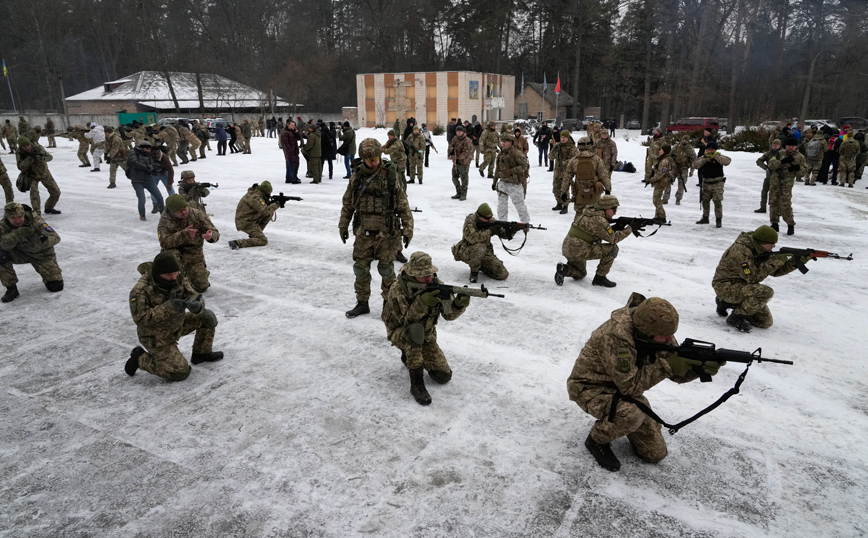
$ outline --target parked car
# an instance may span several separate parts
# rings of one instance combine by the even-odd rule
[[[583,129],[584,125],[580,120],[571,118],[569,119],[562,119],[559,127],[561,131],[565,129],[571,132]],[[556,124],[556,119],[548,119],[547,121],[550,127],[554,128]]]
[[[827,127],[834,130],[838,130],[839,126],[829,119],[806,119],[804,122],[805,127],[816,126],[818,130],[824,128],[822,127]]]
[[[641,129],[641,125],[639,121],[640,120],[633,119],[635,120],[629,120],[626,124],[626,129]]]
[[[666,131],[667,133],[671,133],[683,131],[691,131],[701,129],[719,130],[720,128],[717,118],[703,117],[691,117],[689,118],[683,118],[678,120],[674,123],[667,126]]]
[[[860,117],[843,117],[839,119],[838,124],[843,127],[843,125],[848,125],[855,130],[863,130],[868,129],[868,119]]]
[[[180,117],[169,117],[167,118],[162,118],[158,120],[157,125],[162,126],[166,126],[171,125],[179,121],[192,121],[188,119]]]
[[[229,121],[222,118],[207,118],[203,120],[206,127],[210,132],[214,133],[219,125],[225,128],[230,125]]]

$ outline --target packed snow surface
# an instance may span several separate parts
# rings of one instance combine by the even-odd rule
[[[122,368],[137,340],[126,297],[139,277],[135,267],[159,253],[156,214],[140,223],[133,189],[119,170],[117,190],[106,190],[108,165],[98,174],[77,166],[76,144],[59,139],[50,167],[63,192],[56,215],[45,215],[63,239],[56,249],[66,288],[50,294],[30,266],[18,266],[20,298],[0,308],[0,537],[113,536],[323,536],[493,536],[618,537],[633,536],[774,537],[863,536],[867,533],[868,431],[865,351],[868,344],[866,201],[865,180],[855,188],[794,186],[795,237],[782,236],[778,246],[812,247],[855,256],[855,261],[822,260],[809,263],[810,272],[772,279],[774,327],[741,335],[717,317],[710,281],[721,254],[741,232],[768,222],[756,213],[763,172],[753,164],[758,154],[729,153],[723,227],[693,224],[700,216],[694,177],[682,205],[665,205],[671,224],[652,237],[625,239],[609,278],[618,283],[614,290],[591,286],[590,278],[556,287],[553,277],[572,216],[552,212],[551,173],[537,165],[537,148],[531,147],[531,174],[527,200],[533,222],[549,229],[530,232],[525,249],[515,258],[494,247],[511,273],[507,281],[479,280],[505,299],[474,299],[461,319],[440,324],[439,341],[455,373],[445,387],[426,379],[434,404],[423,408],[409,395],[409,378],[380,321],[379,277],[374,270],[372,314],[348,320],[343,313],[354,305],[351,245],[340,242],[337,223],[346,182],[341,161],[321,185],[284,185],[284,160],[275,139],[253,138],[253,155],[215,155],[175,170],[194,169],[198,180],[220,183],[206,201],[222,240],[204,248],[213,283],[205,298],[219,318],[214,347],[227,355],[221,362],[197,365],[188,380],[173,384],[141,371],[130,379]],[[640,461],[623,438],[612,445],[623,466],[616,474],[600,468],[582,445],[593,420],[568,399],[565,382],[584,341],[633,291],[670,300],[681,314],[677,337],[713,341],[719,346],[795,361],[795,365],[755,364],[737,397],[667,440],[670,455],[657,466]],[[468,267],[453,260],[449,248],[460,239],[463,219],[483,201],[497,207],[490,181],[471,168],[468,201],[454,201],[445,136],[439,136],[422,184],[407,186],[417,231],[407,252],[428,251],[445,283],[468,284]],[[305,198],[288,204],[266,230],[268,246],[230,251],[236,203],[251,184],[268,179],[278,191]],[[646,393],[657,413],[675,423],[708,405],[733,384],[744,366],[728,363],[711,383],[662,383]],[[654,216],[650,190],[641,184],[645,150],[634,131],[618,131],[619,156],[636,164],[639,174],[614,173],[620,216]],[[385,143],[386,130],[360,129],[356,141],[372,136]],[[193,335],[181,340],[180,349],[189,358]],[[2,155],[14,179],[14,156]]]

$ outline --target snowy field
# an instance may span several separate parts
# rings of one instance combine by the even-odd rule
[[[719,257],[738,235],[768,221],[756,213],[763,172],[753,164],[758,154],[730,153],[723,229],[699,225],[698,190],[691,179],[684,202],[665,206],[672,224],[650,238],[626,238],[610,275],[617,288],[591,287],[590,278],[556,287],[552,278],[572,216],[552,213],[551,174],[539,166],[532,146],[528,204],[533,222],[549,229],[532,232],[522,253],[514,258],[494,246],[512,274],[506,282],[481,281],[506,299],[474,299],[463,318],[440,324],[439,340],[455,373],[451,384],[427,383],[434,404],[422,408],[410,396],[408,374],[384,336],[376,274],[370,315],[351,320],[343,314],[355,304],[350,244],[341,244],[337,226],[345,183],[342,162],[321,185],[283,185],[284,161],[274,139],[254,138],[252,155],[215,155],[175,170],[194,169],[199,181],[219,182],[207,201],[222,240],[204,248],[213,283],[205,298],[219,318],[214,349],[226,352],[224,361],[196,366],[188,380],[172,384],[140,371],[131,379],[122,368],[137,340],[126,297],[139,277],[135,267],[159,253],[156,215],[139,222],[134,191],[119,170],[117,190],[106,190],[108,165],[99,174],[77,167],[76,144],[59,139],[50,168],[62,190],[58,215],[46,215],[63,240],[56,249],[66,289],[51,295],[30,266],[18,266],[20,298],[0,307],[0,536],[5,537],[278,537],[416,536],[423,537],[766,537],[847,537],[868,535],[868,392],[865,359],[868,336],[866,201],[865,180],[852,189],[795,184],[796,233],[778,244],[855,254],[855,261],[820,260],[809,264],[810,272],[766,281],[775,288],[773,328],[739,334],[717,317],[710,282]],[[633,291],[670,300],[681,313],[679,338],[691,337],[795,362],[794,366],[754,364],[739,396],[667,440],[670,455],[657,466],[638,461],[624,438],[612,444],[623,468],[612,474],[597,465],[582,445],[593,420],[567,398],[566,379],[585,340]],[[428,251],[446,283],[467,284],[468,267],[453,260],[449,247],[460,239],[463,219],[483,201],[497,207],[490,181],[471,169],[468,201],[454,201],[444,135],[437,137],[423,185],[408,185],[410,204],[420,209],[410,249]],[[267,228],[268,247],[232,251],[235,206],[250,184],[269,179],[278,191],[305,198],[289,204]],[[678,422],[714,401],[735,382],[742,365],[728,364],[711,384],[663,382],[646,394],[661,417]],[[613,174],[620,216],[654,216],[650,191],[641,184],[645,147],[618,131],[619,154],[637,165],[639,174]],[[386,139],[386,130],[361,129],[356,137]],[[193,335],[181,340],[181,351],[189,358]],[[4,164],[14,170],[14,156],[3,154]]]

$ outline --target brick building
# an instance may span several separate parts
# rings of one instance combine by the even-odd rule
[[[373,127],[377,125],[391,126],[397,119],[415,117],[419,123],[445,126],[452,117],[470,120],[476,115],[478,121],[512,121],[514,117],[515,93],[515,76],[465,71],[441,72],[357,74],[357,100],[359,125]]]
[[[515,98],[524,101],[527,105],[527,112],[528,118],[535,118],[545,120],[554,119],[559,116],[562,119],[566,118],[567,108],[572,107],[573,103],[573,98],[566,92],[562,90],[558,98],[554,92],[555,84],[549,84],[544,99],[542,84],[536,83],[525,83],[524,96]],[[557,100],[557,111],[554,110]]]

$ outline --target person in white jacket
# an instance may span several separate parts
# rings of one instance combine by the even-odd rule
[[[106,140],[105,135],[104,128],[96,122],[92,122],[90,131],[89,131],[83,135],[92,141],[94,145],[93,157],[94,167],[91,171],[94,172],[99,172],[100,170],[99,166],[102,161],[102,158],[104,154]]]

